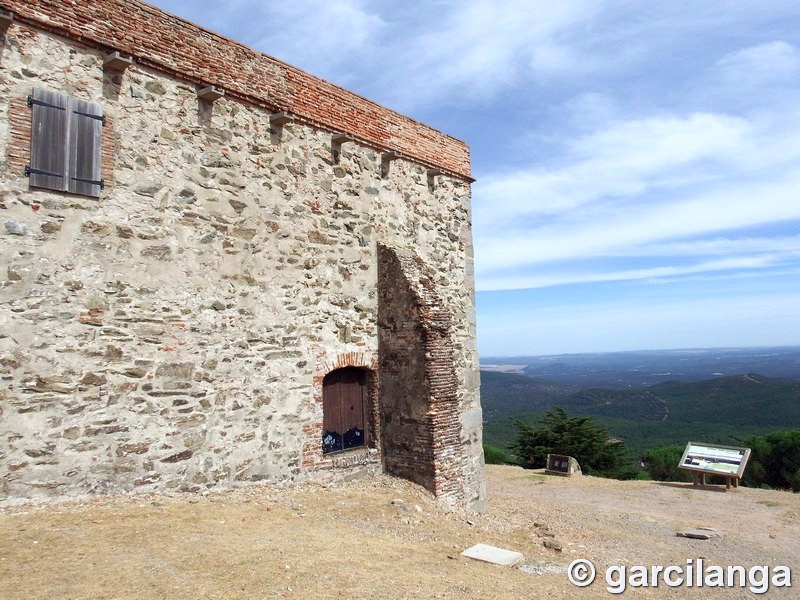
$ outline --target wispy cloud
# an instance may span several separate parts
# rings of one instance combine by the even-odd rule
[[[792,45],[783,41],[774,41],[737,50],[726,55],[717,62],[724,75],[738,84],[753,85],[770,81],[790,79],[794,80],[800,71],[800,51]]]
[[[678,198],[652,205],[645,203],[628,203],[580,218],[566,217],[552,223],[509,232],[504,236],[483,236],[476,239],[483,251],[477,255],[477,270],[480,289],[507,289],[511,287],[528,287],[519,271],[526,270],[533,273],[548,263],[571,260],[585,260],[592,257],[622,255],[646,255],[647,247],[657,242],[696,238],[734,230],[790,220],[800,221],[800,180],[800,169],[774,181],[760,181],[743,185],[727,184],[711,192],[688,198]],[[796,248],[788,248],[783,254],[796,260]],[[663,249],[657,255],[665,258],[667,267],[671,256],[665,256]],[[642,278],[653,276],[648,273],[640,273]],[[602,275],[596,274],[596,280],[602,280]]]
[[[614,256],[704,256],[735,255],[743,253],[770,253],[774,252],[792,254],[800,254],[800,235],[793,236],[757,237],[720,237],[697,240],[645,245],[623,248],[607,253]]]
[[[585,205],[600,201],[617,201],[650,192],[656,189],[685,185],[689,180],[705,180],[712,177],[719,164],[737,162],[736,150],[749,145],[750,124],[740,118],[710,114],[694,114],[684,118],[670,116],[615,122],[605,128],[565,143],[566,151],[559,156],[557,165],[533,166],[528,170],[485,177],[476,184],[476,194],[482,200],[475,207],[476,224],[481,230],[504,229],[521,218],[567,213]]]
[[[487,281],[484,290],[507,289],[527,289],[574,284],[644,280],[650,282],[657,280],[672,279],[685,275],[700,274],[710,274],[724,272],[738,276],[743,271],[761,270],[765,268],[786,264],[788,257],[776,255],[751,255],[696,263],[679,266],[660,266],[638,269],[612,270],[582,270],[575,272],[546,270],[540,273],[531,273],[492,278]],[[794,262],[800,256],[800,252],[794,252],[791,257]]]
[[[198,2],[194,0],[157,0],[156,5],[234,39],[260,51],[321,77],[329,79],[341,85],[362,80],[364,74],[373,68],[372,63],[376,50],[382,47],[387,25],[379,15],[380,3],[367,0],[299,0],[294,2],[253,0],[228,0],[223,3]]]

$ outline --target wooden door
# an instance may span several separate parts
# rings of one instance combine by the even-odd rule
[[[365,371],[349,367],[333,371],[326,376],[323,382],[323,454],[365,445],[366,441],[365,415],[366,381]]]

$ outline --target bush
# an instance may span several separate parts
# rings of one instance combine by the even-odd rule
[[[485,464],[513,464],[516,462],[506,450],[485,444],[483,445],[484,459]]]
[[[542,468],[546,466],[547,455],[552,453],[571,456],[578,461],[584,473],[619,479],[630,479],[638,476],[623,443],[612,439],[607,429],[593,422],[590,417],[571,417],[560,405],[545,413],[538,426],[534,427],[515,421],[518,432],[513,449],[523,467],[528,468]]]
[[[762,436],[750,437],[744,441],[745,446],[751,448],[751,456],[743,480],[745,484],[754,487],[781,489],[789,489],[795,492],[800,491],[800,429],[778,431]]]
[[[654,448],[646,451],[642,456],[642,460],[647,471],[652,479],[659,481],[671,481],[684,482],[691,481],[692,477],[690,472],[678,468],[679,463],[685,449],[683,446],[674,445],[672,446]]]

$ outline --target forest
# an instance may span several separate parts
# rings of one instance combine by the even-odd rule
[[[572,455],[580,461],[585,472],[617,478],[641,477],[677,481],[687,481],[687,473],[676,468],[687,441],[750,447],[753,451],[744,481],[744,485],[800,490],[800,379],[772,378],[753,373],[688,382],[666,381],[646,386],[615,389],[561,384],[542,378],[513,374],[482,371],[481,394],[484,413],[484,441],[487,462],[509,462],[530,467],[542,466],[548,452]]]

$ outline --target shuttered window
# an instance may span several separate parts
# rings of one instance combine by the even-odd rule
[[[32,113],[31,158],[26,172],[30,178],[30,186],[69,192],[98,198],[104,185],[101,176],[102,128],[104,122],[102,108],[98,105],[46,90],[35,88],[28,100]]]

